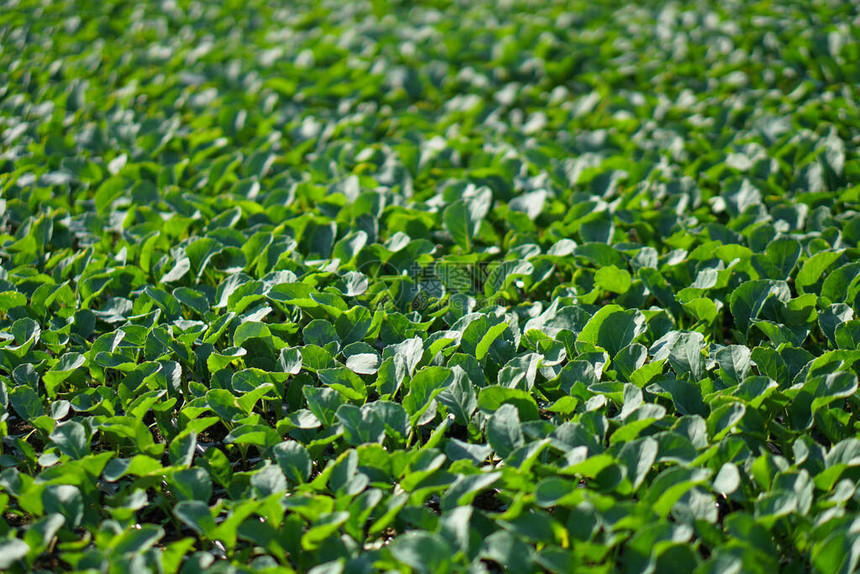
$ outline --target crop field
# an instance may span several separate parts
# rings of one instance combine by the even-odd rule
[[[848,574],[860,566],[860,7],[857,1],[537,1],[0,0],[0,571],[123,573],[547,573]]]

